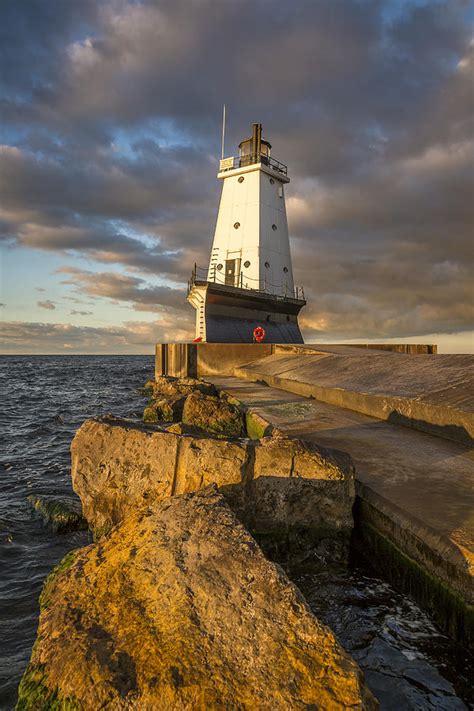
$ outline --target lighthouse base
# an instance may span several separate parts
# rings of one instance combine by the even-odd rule
[[[290,322],[282,323],[266,321],[268,315],[266,312],[255,318],[249,319],[209,315],[206,321],[206,342],[213,343],[253,343],[253,330],[258,326],[263,326],[265,333],[264,342],[274,344],[303,344],[303,338],[297,322]]]
[[[254,339],[254,330],[258,325],[265,330],[264,342],[271,344],[300,344],[304,343],[297,319],[299,311],[306,304],[306,300],[287,297],[282,297],[264,293],[206,281],[195,281],[190,288],[187,299],[196,310],[196,339],[209,343],[252,343]]]

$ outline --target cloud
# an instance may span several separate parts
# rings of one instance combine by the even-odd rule
[[[100,297],[110,299],[119,302],[130,302],[136,310],[145,311],[163,311],[164,307],[173,308],[181,308],[185,303],[183,290],[162,286],[151,286],[143,279],[113,272],[107,272],[95,273],[72,267],[63,267],[58,269],[58,273],[69,275],[67,279],[63,280],[63,284],[72,285],[81,293],[94,297]]]
[[[93,315],[93,312],[89,311],[83,311],[75,310],[71,310],[70,313],[70,315],[75,315],[86,316]]]
[[[193,320],[184,300],[184,285],[194,263],[207,264],[221,188],[215,179],[222,102],[228,106],[227,152],[232,155],[253,120],[262,121],[276,157],[288,164],[292,181],[286,190],[296,283],[303,283],[309,304],[301,314],[307,337],[386,337],[469,329],[472,323],[473,128],[472,81],[474,46],[465,0],[439,0],[432,2],[377,0],[301,0],[297,3],[202,0],[197,4],[178,0],[109,0],[72,4],[53,0],[3,4],[0,32],[6,69],[1,78],[0,231],[6,248],[65,255],[69,265],[64,287],[92,297],[128,305],[137,312],[171,313]]]
[[[38,301],[37,304],[38,307],[48,310],[53,310],[57,309],[55,303],[49,300],[46,300],[42,301]]]
[[[188,340],[189,336],[188,324],[177,324],[175,318],[166,317],[153,322],[129,321],[120,326],[98,327],[77,326],[69,324],[56,324],[32,322],[0,322],[2,337],[1,349],[3,353],[61,353],[67,351],[90,353],[153,353],[155,343],[162,341],[170,342]]]

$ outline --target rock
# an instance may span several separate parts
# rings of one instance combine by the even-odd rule
[[[167,432],[170,432],[183,435],[189,435],[202,438],[208,438],[212,436],[200,428],[192,425],[188,425],[182,422],[176,422],[169,425],[165,428]]]
[[[350,456],[343,452],[321,448],[312,443],[296,439],[270,437],[262,439],[256,447],[252,481],[248,485],[247,495],[252,504],[249,508],[246,523],[263,546],[268,554],[279,559],[283,557],[285,551],[291,552],[294,562],[297,557],[299,563],[310,555],[323,561],[345,561],[353,525],[352,508],[355,496],[354,468]]]
[[[356,663],[344,652],[331,631],[313,616],[299,591],[278,567],[269,562],[214,488],[209,487],[203,491],[170,499],[154,507],[134,513],[104,541],[74,552],[46,583],[36,645],[19,689],[18,709],[62,708],[100,709],[238,709],[284,710],[291,709],[373,709],[378,708]]]
[[[246,522],[269,555],[280,560],[286,551],[291,554],[292,562],[301,562],[311,556],[323,562],[337,561],[342,562],[346,559],[353,524],[352,509],[355,494],[354,487],[354,471],[350,457],[344,453],[326,450],[304,441],[286,438],[264,438],[255,449],[255,457],[253,478],[248,488],[248,495],[255,504],[249,510],[251,517]]]
[[[151,380],[148,380],[143,387],[139,392],[140,394],[148,396],[153,396],[155,384],[155,381]]]
[[[144,411],[143,418],[144,422],[153,423],[161,421],[170,422],[179,421],[182,417],[184,404],[187,397],[178,395],[167,399],[163,398],[154,400],[151,401]]]
[[[193,392],[200,392],[209,395],[216,395],[216,389],[214,385],[203,380],[188,377],[176,378],[165,376],[157,378],[154,382],[153,391],[154,398],[165,397],[167,398],[184,395],[185,396],[189,395]]]
[[[183,414],[183,422],[186,424],[197,426],[214,435],[230,438],[237,438],[245,435],[245,428],[243,414],[239,408],[229,403],[223,398],[206,395],[199,392],[195,392],[188,396],[184,405]]]
[[[54,532],[62,533],[83,530],[87,530],[88,526],[86,519],[82,516],[82,510],[80,501],[72,497],[64,497],[60,498],[48,495],[38,495],[32,494],[27,497],[27,499],[35,511],[40,514],[45,524],[49,525]]]
[[[172,495],[192,491],[215,482],[239,518],[255,535],[270,555],[281,560],[301,561],[314,553],[322,560],[345,560],[352,526],[352,507],[354,499],[354,475],[352,463],[347,455],[319,448],[312,444],[286,438],[270,438],[255,442],[247,440],[227,440],[205,437],[180,424],[161,430],[118,418],[105,417],[85,422],[76,434],[71,447],[73,488],[81,499],[85,517],[97,538],[144,504],[162,500]],[[191,433],[182,434],[183,427]]]

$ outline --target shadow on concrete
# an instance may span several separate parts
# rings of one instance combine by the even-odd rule
[[[424,420],[409,417],[393,409],[386,420],[392,424],[399,425],[422,431],[435,436],[440,437],[462,443],[470,446],[474,445],[474,441],[467,430],[462,426],[450,424],[442,425],[433,424]]]

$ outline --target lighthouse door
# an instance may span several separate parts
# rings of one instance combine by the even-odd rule
[[[240,259],[228,259],[225,263],[225,285],[237,286],[238,284],[239,271],[240,263]]]

